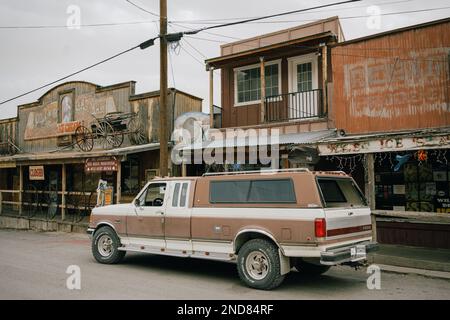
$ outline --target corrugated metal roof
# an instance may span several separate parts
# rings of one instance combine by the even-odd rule
[[[211,149],[242,147],[247,147],[263,145],[272,145],[299,144],[304,145],[313,144],[323,139],[336,136],[336,131],[334,130],[328,130],[308,132],[290,134],[260,136],[254,136],[238,138],[232,138],[217,140],[204,141],[201,143],[195,143],[188,145],[181,149],[186,150]]]

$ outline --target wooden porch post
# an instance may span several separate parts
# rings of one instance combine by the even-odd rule
[[[214,128],[214,82],[214,69],[213,67],[209,67],[209,101],[210,121],[210,128]]]
[[[327,61],[327,57],[328,53],[327,46],[323,44],[321,52],[322,60],[322,111],[321,109],[322,114],[327,114],[328,111],[327,86],[328,81],[327,76],[328,75],[327,68],[328,70]]]
[[[62,165],[62,196],[61,216],[61,220],[63,221],[65,220],[65,216],[67,211],[66,206],[66,189],[67,191],[66,184],[66,166],[64,162]]]
[[[116,182],[116,202],[118,205],[121,201],[121,159],[118,159],[118,163],[119,162],[117,167]]]
[[[265,102],[266,94],[265,75],[265,62],[264,57],[260,57],[260,75],[261,91],[260,89],[261,95],[261,106],[260,119],[260,123],[264,123],[265,121]]]
[[[365,165],[366,171],[365,178],[365,195],[368,200],[371,211],[375,209],[375,184],[374,161],[374,154],[370,153],[365,155],[366,167]],[[377,239],[376,226],[376,221],[375,216],[372,212],[371,217],[373,230],[372,228],[372,236],[374,241],[378,240]]]
[[[23,166],[19,166],[19,215],[22,215],[22,210],[23,192]]]

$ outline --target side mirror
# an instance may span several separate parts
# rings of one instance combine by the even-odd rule
[[[136,207],[141,207],[141,204],[139,199],[135,199],[134,204]]]

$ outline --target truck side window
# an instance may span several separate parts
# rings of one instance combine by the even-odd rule
[[[185,207],[186,203],[187,193],[188,187],[188,183],[183,183],[182,190],[181,190],[180,207]]]
[[[172,200],[172,207],[177,207],[178,205],[179,194],[180,188],[180,183],[176,183],[174,189]]]
[[[166,187],[166,183],[153,183],[155,184],[150,184],[147,189],[145,198],[145,202],[144,206],[163,206]]]

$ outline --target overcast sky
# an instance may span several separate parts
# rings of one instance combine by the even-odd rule
[[[137,8],[124,0],[0,0],[0,102],[45,84],[135,45],[157,34],[158,23],[154,22],[158,18]],[[181,42],[182,48],[170,53],[173,70],[173,77],[169,63],[169,85],[203,98],[205,112],[208,104],[208,75],[202,63],[203,59],[219,56],[221,42],[233,41],[230,37],[240,39],[295,26],[315,20],[339,15],[346,40],[401,27],[448,17],[450,16],[450,4],[448,0],[364,0],[350,4],[271,19],[265,22],[239,25],[213,30],[217,35],[202,33],[195,36],[212,40],[187,38]],[[299,9],[339,1],[273,0],[168,0],[168,19],[186,27],[196,28],[206,24],[204,20],[252,17]],[[103,86],[131,80],[137,81],[136,94],[159,89],[159,49],[158,44],[145,50],[136,50],[76,76],[68,80],[84,80]],[[0,118],[16,117],[16,105],[36,101],[49,87],[0,106]],[[71,30],[65,27],[72,16],[68,11],[74,5],[80,9],[80,21],[82,25],[120,23],[113,26],[86,26]],[[381,12],[381,23],[378,30],[367,26],[368,7],[378,5]],[[130,0],[149,11],[159,13],[159,0]],[[215,104],[220,105],[220,79],[216,74],[215,85]],[[20,26],[63,26],[59,28],[19,29],[2,28]],[[168,31],[183,30],[181,26],[171,26]],[[404,12],[436,8],[442,9],[406,13]],[[404,13],[390,15],[397,12]],[[196,58],[191,57],[186,51]]]

